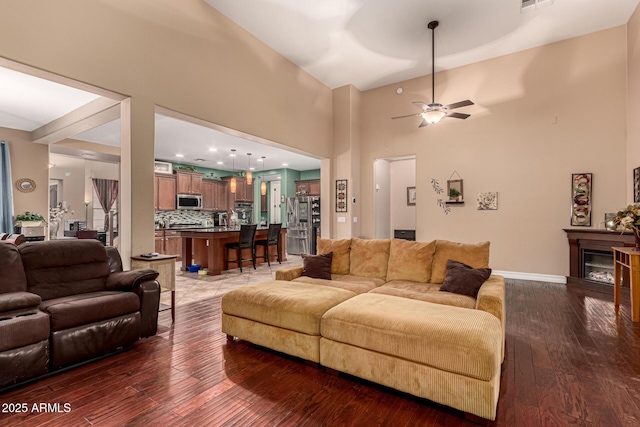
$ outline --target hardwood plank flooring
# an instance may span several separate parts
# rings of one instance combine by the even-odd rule
[[[116,426],[120,425],[147,426],[473,426],[459,411],[348,376],[332,376],[301,361],[242,341],[229,342],[220,331],[220,296],[215,298],[176,307],[176,322],[172,325],[169,311],[160,312],[158,336],[137,342],[131,350],[19,388],[0,395],[0,404],[26,403],[29,409],[26,413],[0,413],[0,426]],[[494,426],[640,426],[640,324],[631,323],[628,296],[624,296],[619,314],[614,313],[612,293],[549,283],[508,280],[506,293],[507,317],[506,357],[503,365],[498,413]],[[70,412],[42,412],[31,410],[38,403],[69,403]]]

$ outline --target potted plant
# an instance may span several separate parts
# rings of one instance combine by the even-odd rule
[[[459,201],[461,194],[458,190],[454,188],[450,188],[449,193],[450,200],[457,201]]]
[[[640,203],[636,203],[627,206],[625,210],[619,211],[617,212],[613,222],[616,227],[621,226],[625,229],[633,231],[635,238],[635,249],[640,251]]]
[[[41,215],[37,213],[34,213],[27,211],[21,214],[20,214],[15,217],[15,225],[19,227],[33,227],[42,226],[42,223],[46,223],[45,218]]]

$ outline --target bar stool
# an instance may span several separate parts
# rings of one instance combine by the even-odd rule
[[[264,246],[264,255],[260,256],[256,255],[256,258],[262,258],[266,260],[270,267],[270,258],[271,256],[269,250],[271,246],[276,246],[276,252],[277,260],[281,265],[280,248],[280,233],[282,224],[270,224],[269,226],[267,239],[257,240],[255,243],[256,247],[259,246]]]
[[[256,268],[255,245],[254,246],[255,238],[255,234],[257,226],[256,224],[249,225],[241,225],[240,232],[239,241],[225,244],[226,249],[225,270],[229,270],[229,262],[238,263],[241,273],[242,271],[242,263],[246,261],[252,261],[254,270]],[[251,249],[251,258],[242,259],[242,252],[246,249]],[[236,260],[229,261],[230,250],[236,250]]]

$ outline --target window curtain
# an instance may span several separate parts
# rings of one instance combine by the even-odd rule
[[[117,180],[101,179],[94,179],[92,180],[95,191],[104,213],[105,213],[104,226],[104,230],[105,232],[109,231],[109,213],[113,205],[117,199],[118,193],[119,183]]]
[[[9,149],[8,142],[4,141],[0,141],[0,232],[9,233],[14,233],[13,210],[12,185]]]

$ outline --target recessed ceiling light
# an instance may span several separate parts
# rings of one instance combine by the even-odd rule
[[[288,163],[282,163],[282,166],[288,166]]]
[[[250,167],[249,170],[255,170],[255,167]]]
[[[231,153],[230,156],[231,157],[235,157],[236,156],[235,153]]]
[[[218,166],[219,165],[223,165],[224,163],[221,161],[217,161]]]
[[[260,162],[264,161],[264,159],[262,158],[259,159],[256,160]]]
[[[175,156],[179,158],[183,158],[185,156],[182,154],[176,154]]]
[[[214,152],[218,151],[217,150],[216,148],[209,148],[209,151]]]
[[[398,87],[396,90],[396,93],[399,95],[403,93],[403,89],[402,87]]]

